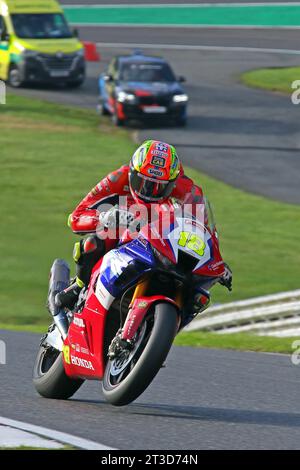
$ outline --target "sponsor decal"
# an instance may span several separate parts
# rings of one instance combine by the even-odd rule
[[[75,316],[73,320],[73,323],[77,326],[81,328],[84,328],[85,326],[84,320],[81,318]]]
[[[152,150],[151,153],[151,155],[156,156],[163,157],[161,158],[166,158],[168,157],[168,153],[166,153],[156,150]]]
[[[85,354],[89,355],[89,350],[86,348],[82,347],[78,344],[71,344],[71,348],[76,351],[76,352]]]
[[[223,261],[220,261],[216,263],[213,263],[208,266],[209,270],[215,271],[216,270],[222,265],[223,265]]]
[[[148,174],[151,175],[162,177],[165,174],[162,171],[154,169],[152,169],[152,168],[148,170]]]
[[[66,345],[63,346],[63,351],[64,359],[67,364],[71,364],[70,359],[70,347]]]
[[[144,237],[140,236],[138,236],[138,239],[143,246],[147,247],[147,241]]]
[[[84,359],[80,358],[76,356],[71,356],[71,360],[72,364],[86,369],[93,370],[94,370],[94,368],[91,362]]]
[[[174,161],[171,167],[171,170],[173,170],[177,169],[178,165],[178,158],[176,157],[175,156]]]
[[[200,229],[202,233],[206,232],[206,229],[204,225],[199,221],[201,218],[202,220],[202,212],[199,211],[201,210],[197,208],[197,215],[199,218],[200,219],[198,220],[184,219],[184,224],[187,226],[191,225],[192,226]],[[187,205],[187,207],[188,209],[190,205]],[[200,206],[199,204],[198,207]]]
[[[105,178],[102,182],[103,186],[104,185],[106,192],[110,193],[108,192],[110,192],[110,188],[108,180],[108,178]]]
[[[81,347],[80,349],[81,353],[88,355],[89,355],[89,350],[86,348]]]
[[[92,195],[96,196],[97,195],[103,190],[103,186],[102,183],[98,183],[92,190],[92,192],[91,190]]]
[[[163,157],[155,156],[154,156],[151,161],[151,165],[152,163],[155,167],[156,166],[163,168],[165,167],[165,163],[166,163],[165,159]]]
[[[143,309],[147,307],[148,306],[148,302],[146,301],[141,301],[140,303],[139,301],[138,308],[139,308]]]
[[[155,148],[160,151],[162,152],[166,152],[167,153],[169,149],[168,145],[161,142],[160,142],[156,144]]]
[[[128,328],[128,332],[126,332],[130,335],[136,319],[136,314],[133,314],[130,320],[130,321]]]

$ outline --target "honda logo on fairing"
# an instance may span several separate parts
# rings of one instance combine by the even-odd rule
[[[56,58],[61,59],[63,59],[64,55],[62,52],[58,52],[56,55]]]
[[[92,361],[89,361],[79,358],[75,356],[71,356],[71,361],[73,365],[76,365],[87,369],[94,370],[94,368],[91,362]]]

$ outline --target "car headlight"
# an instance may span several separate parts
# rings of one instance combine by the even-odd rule
[[[133,103],[136,99],[135,95],[131,93],[127,93],[123,91],[120,91],[117,96],[117,100],[122,103],[125,102]]]
[[[75,54],[78,58],[79,57],[84,57],[85,53],[84,48],[82,48],[78,50],[75,52]]]
[[[174,267],[174,263],[167,258],[167,257],[160,253],[157,249],[152,246],[152,248],[155,258],[166,268]]]
[[[24,49],[22,52],[23,57],[28,58],[33,57],[37,57],[38,53],[37,51]]]
[[[178,94],[173,96],[173,101],[176,103],[180,103],[187,102],[188,100],[188,95],[186,94]]]

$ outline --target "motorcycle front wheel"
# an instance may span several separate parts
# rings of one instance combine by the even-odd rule
[[[51,347],[45,345],[41,345],[37,355],[33,370],[33,383],[36,390],[40,395],[46,398],[59,399],[68,399],[78,390],[84,381],[80,379],[72,379],[66,375],[63,363],[62,353]]]
[[[103,379],[102,388],[104,396],[109,403],[116,406],[123,406],[129,404],[142,394],[152,381],[162,366],[170,350],[175,336],[177,332],[177,324],[178,316],[176,308],[170,304],[166,303],[161,303],[155,305],[153,314],[146,317],[139,329],[135,341],[133,350],[124,352],[116,358],[108,361]]]

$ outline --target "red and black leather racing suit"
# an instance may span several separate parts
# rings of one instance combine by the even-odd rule
[[[119,203],[119,196],[126,196],[128,201],[128,206],[135,204],[129,188],[129,166],[125,165],[111,173],[96,185],[79,204],[69,218],[69,224],[73,232],[80,235],[88,234],[91,235],[75,245],[74,254],[74,258],[77,265],[77,279],[85,285],[88,285],[91,273],[94,265],[105,253],[116,246],[119,240],[107,238],[103,240],[95,235],[99,220],[99,212],[101,212],[101,206],[105,204],[115,205]],[[184,173],[183,167],[181,166],[180,174],[170,198],[174,198],[180,203],[190,204],[195,203],[199,204],[203,203],[203,194],[202,189],[198,186],[189,178]]]

